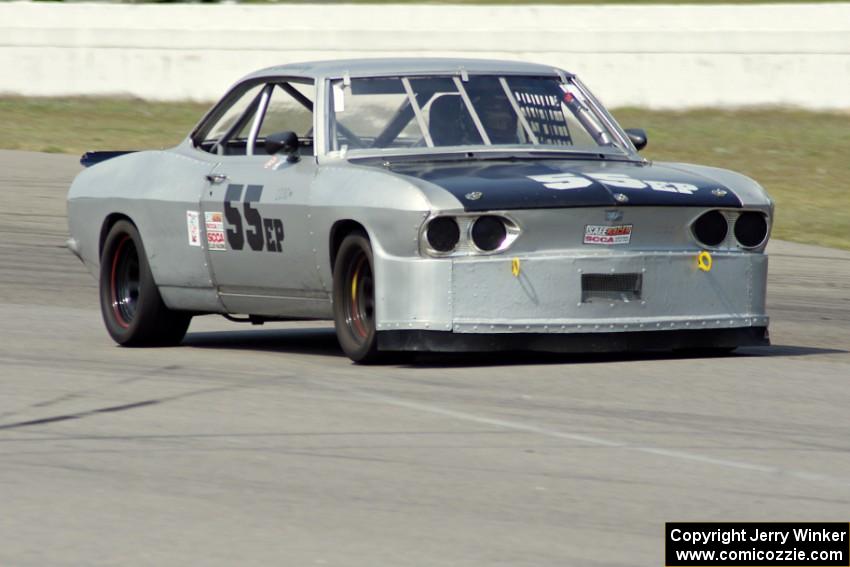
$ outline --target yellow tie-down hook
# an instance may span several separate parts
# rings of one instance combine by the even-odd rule
[[[703,250],[698,254],[697,259],[697,266],[699,270],[706,272],[710,272],[712,268],[712,258],[711,254],[707,251]]]
[[[519,277],[521,270],[520,259],[516,257],[511,260],[511,271],[514,277]]]

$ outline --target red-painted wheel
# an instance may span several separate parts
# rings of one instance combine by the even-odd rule
[[[138,252],[131,237],[127,234],[123,234],[114,247],[115,249],[111,256],[110,281],[110,301],[112,308],[112,314],[115,321],[121,328],[128,329],[135,316],[138,305],[140,281]]]
[[[118,343],[125,346],[162,346],[179,344],[185,334],[191,319],[191,314],[168,309],[163,302],[152,276],[142,242],[136,227],[128,221],[119,221],[112,226],[105,240],[101,257],[100,282],[100,304],[105,325],[111,337]]]
[[[377,336],[375,321],[375,285],[372,250],[367,234],[357,230],[344,238],[338,250],[334,267],[334,288],[333,299],[335,324],[338,340],[345,354],[357,363],[369,363],[378,361]]]

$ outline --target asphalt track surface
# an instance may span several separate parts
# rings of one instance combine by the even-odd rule
[[[769,301],[773,347],[745,349],[721,359],[672,356],[494,356],[427,358],[405,366],[358,367],[342,356],[329,325],[280,324],[251,329],[213,316],[195,319],[183,347],[153,350],[125,349],[111,343],[101,323],[94,280],[63,246],[66,235],[64,193],[78,166],[75,157],[0,151],[0,510],[0,565],[68,565],[609,566],[662,565],[664,521],[791,520],[850,521],[850,252],[772,242]]]

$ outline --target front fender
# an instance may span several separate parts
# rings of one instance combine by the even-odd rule
[[[742,174],[726,169],[695,164],[681,163],[664,163],[664,165],[673,169],[677,169],[710,178],[732,190],[741,200],[743,207],[761,209],[769,213],[772,217],[774,202],[764,188],[756,181]]]
[[[441,259],[427,259],[420,257],[418,240],[421,226],[433,210],[462,209],[462,205],[449,193],[438,187],[375,168],[343,164],[321,167],[314,182],[312,193],[313,214],[318,233],[313,235],[317,257],[316,264],[325,287],[329,292],[332,288],[330,232],[336,222],[352,221],[364,227],[370,239],[373,251],[376,283],[376,313],[378,322],[400,319],[413,303],[428,304],[434,320],[446,321],[450,313],[445,292],[450,281],[451,262]]]

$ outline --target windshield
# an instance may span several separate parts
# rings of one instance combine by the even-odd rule
[[[460,76],[396,77],[362,78],[333,82],[331,91],[330,150],[373,154],[418,149],[422,150],[479,147],[519,147],[523,150],[590,152],[598,154],[629,155],[633,153],[606,124],[606,120],[595,108],[583,90],[572,80],[555,77],[470,75],[465,81]]]

